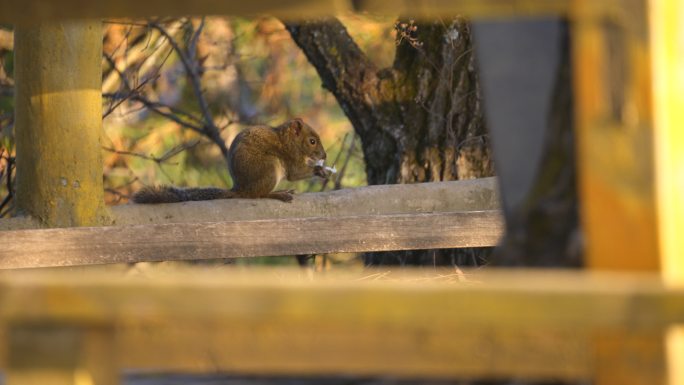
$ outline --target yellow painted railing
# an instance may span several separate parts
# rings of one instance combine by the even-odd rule
[[[308,276],[304,271],[219,269],[215,267],[159,272],[124,278],[116,272],[18,271],[0,274],[0,330],[4,331],[5,350],[1,352],[9,384],[23,384],[25,379],[41,378],[47,384],[61,377],[75,379],[78,375],[113,383],[124,368],[156,372],[220,372],[268,375],[327,375],[392,376],[415,378],[499,378],[591,380],[612,372],[606,383],[623,384],[618,378],[629,378],[633,384],[661,384],[666,369],[658,343],[669,326],[684,321],[684,290],[665,286],[656,274],[605,274],[552,271],[495,271],[413,270],[397,272],[379,270]]]

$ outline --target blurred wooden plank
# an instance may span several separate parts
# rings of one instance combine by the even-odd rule
[[[684,285],[684,228],[684,129],[684,54],[684,45],[682,39],[684,35],[684,27],[681,22],[684,17],[684,5],[680,0],[650,1],[650,32],[653,57],[653,66],[652,70],[654,118],[655,126],[654,139],[659,226],[663,273],[666,278],[674,284]]]
[[[659,166],[656,162],[656,139],[661,133],[653,118],[653,92],[651,78],[651,52],[647,20],[649,2],[645,0],[624,0],[620,17],[592,16],[582,8],[596,2],[577,1],[577,14],[587,16],[577,18],[574,37],[578,124],[580,194],[584,229],[587,238],[586,263],[590,269],[601,270],[662,271],[664,217],[658,213],[660,187],[657,180]],[[597,353],[595,383],[599,384],[667,384],[666,350],[664,333],[633,334],[617,328],[596,336],[593,342]],[[640,368],[632,366],[635,361],[651,363]]]
[[[0,22],[20,24],[28,24],[60,19],[138,17],[219,15],[254,16],[269,14],[280,17],[311,17],[342,12],[350,9],[350,2],[343,0],[258,0],[247,2],[241,2],[218,0],[197,0],[192,2],[171,0],[150,0],[142,2],[127,0],[111,2],[97,1],[71,0],[3,0],[0,16]]]
[[[268,14],[278,17],[299,19],[332,15],[349,11],[367,12],[392,15],[409,14],[414,18],[427,17],[432,18],[441,16],[461,14],[481,17],[521,15],[559,15],[567,12],[571,0],[460,0],[456,1],[434,0],[405,0],[389,2],[377,0],[363,1],[335,0],[260,0],[248,2],[237,2],[214,0],[200,0],[189,2],[174,0],[150,0],[143,2],[124,0],[113,2],[70,0],[3,0],[3,8],[0,14],[0,22],[11,23],[33,23],[59,19],[88,18],[143,17],[163,16],[216,15],[254,16]]]
[[[279,201],[266,199],[255,200],[235,199],[150,205],[138,204],[128,204],[111,207],[111,216],[115,225],[128,225],[201,222],[219,222],[229,219],[234,221],[247,220],[320,217],[359,216],[374,214],[404,214],[467,211],[498,210],[500,206],[498,181],[496,177],[469,180],[393,185],[377,185],[323,192],[296,194],[292,202],[285,204]],[[40,222],[27,216],[0,220],[0,230],[16,230],[34,228],[40,228]]]
[[[596,334],[593,339],[594,360],[595,372],[593,376],[594,384],[601,385],[666,385],[666,376],[667,370],[663,352],[663,331],[632,331],[619,328],[613,328]]]
[[[472,18],[494,18],[522,16],[532,17],[559,16],[568,14],[571,10],[572,0],[421,0],[396,0],[391,2],[380,0],[361,0],[353,2],[356,10],[379,14],[396,15],[409,15],[413,18],[436,18],[451,15],[465,15]]]
[[[5,231],[0,234],[0,238],[10,241],[0,251],[0,268],[15,268],[84,265],[92,264],[246,257],[325,253],[492,246],[497,244],[504,227],[499,211],[478,211],[423,214],[375,215],[329,218],[300,218],[242,221],[103,227]]]
[[[84,327],[80,325],[63,326],[59,325],[30,324],[28,325],[13,325],[9,326],[7,346],[10,353],[6,367],[5,384],[10,385],[38,385],[42,384],[67,385],[82,385],[86,384],[113,385],[118,383],[119,369],[116,365],[114,333],[106,327]]]
[[[593,376],[598,353],[591,342],[611,329],[638,335],[658,333],[672,323],[684,321],[684,291],[665,287],[655,275],[601,275],[572,272],[524,271],[492,274],[413,271],[401,274],[367,271],[353,274],[317,276],[311,281],[300,272],[273,270],[252,272],[190,269],[180,272],[134,278],[111,275],[25,270],[0,275],[0,325],[113,325],[118,366],[125,368],[189,371],[225,370],[246,373],[392,375],[414,377],[461,377],[466,376],[579,379]],[[648,350],[641,350],[647,359],[630,361],[634,370],[648,372],[653,357]],[[607,368],[618,368],[622,360]]]
[[[667,330],[666,337],[667,371],[668,375],[667,382],[668,385],[673,385],[682,384],[684,380],[684,323],[680,323],[671,327]]]
[[[2,29],[4,30],[0,30],[0,50],[6,50],[10,51],[14,49],[14,35],[13,31],[10,31]]]
[[[583,227],[586,237],[586,263],[589,268],[619,270],[646,270],[655,271],[660,267],[658,238],[659,232],[656,205],[654,154],[654,131],[652,116],[648,38],[645,22],[646,10],[644,1],[624,1],[623,18],[592,16],[586,8],[591,8],[595,2],[590,0],[576,1],[576,11],[579,17],[573,31],[574,68],[576,99],[578,150],[578,170]]]
[[[303,319],[296,322],[269,323],[254,321],[248,325],[237,321],[230,324],[220,324],[212,322],[197,322],[200,326],[184,324],[180,327],[166,324],[131,328],[119,334],[116,342],[121,367],[196,373],[223,372],[263,375],[329,375],[384,376],[418,378],[497,378],[506,377],[538,379],[548,378],[581,379],[590,377],[591,365],[590,344],[585,332],[570,330],[517,330],[455,325],[438,329],[429,325],[403,326],[358,325],[353,328]]]
[[[242,317],[267,320],[273,317],[295,321],[305,317],[312,317],[323,322],[387,322],[398,325],[428,324],[436,328],[453,324],[473,325],[482,324],[519,328],[526,327],[580,329],[623,327],[632,330],[660,330],[673,323],[684,321],[684,288],[668,288],[655,274],[592,274],[575,271],[535,271],[531,270],[482,272],[478,270],[462,272],[434,269],[398,271],[368,269],[364,271],[322,274],[310,278],[303,270],[217,268],[212,266],[146,273],[139,277],[93,271],[87,273],[62,269],[34,269],[7,271],[0,274],[0,321],[93,322],[102,323],[112,319],[118,322],[178,320]]]
[[[649,0],[650,33],[652,53],[652,68],[654,119],[656,130],[654,134],[659,227],[660,234],[659,243],[661,253],[662,275],[667,283],[674,286],[684,286],[684,229],[684,129],[684,48],[683,43],[684,28],[681,22],[684,17],[684,4],[676,0]],[[666,349],[668,368],[668,385],[684,384],[684,323],[670,327],[666,335]]]
[[[160,318],[225,316],[253,311],[261,315],[264,308],[273,313],[294,315],[314,312],[324,318],[353,320],[360,307],[364,309],[367,319],[386,320],[401,315],[394,322],[413,324],[418,319],[429,319],[437,314],[458,319],[450,322],[478,323],[486,321],[511,326],[607,327],[616,326],[628,321],[631,328],[659,329],[684,318],[684,288],[669,288],[655,274],[620,274],[533,270],[455,271],[451,269],[412,269],[402,270],[368,269],[360,271],[343,271],[311,277],[300,269],[247,269],[209,266],[152,270],[141,276],[126,276],[122,274],[92,270],[87,273],[65,269],[32,269],[0,272],[0,322],[33,320],[102,322],[115,318],[122,321],[127,317],[148,314]],[[466,314],[448,306],[433,306],[441,302],[458,304],[472,309]],[[319,301],[325,302],[334,297],[336,306],[325,305],[326,311],[318,309]],[[393,298],[402,303],[399,309],[392,303],[381,304],[382,298]],[[364,296],[378,302],[378,306],[356,301]],[[554,309],[564,307],[562,312],[544,310],[544,306]],[[139,300],[128,301],[134,295],[140,295]],[[553,304],[559,299],[564,299],[563,304]]]

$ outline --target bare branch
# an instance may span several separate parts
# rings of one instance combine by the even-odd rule
[[[201,134],[207,135],[203,126],[191,123],[180,118],[179,115],[187,116],[196,121],[199,120],[190,114],[161,103],[151,101],[139,94],[131,95],[131,99],[139,101],[153,112],[167,119],[175,122],[180,125],[193,130]],[[164,111],[165,108],[172,112]]]
[[[200,141],[198,138],[194,140],[186,143],[182,143],[176,146],[169,150],[163,155],[159,159],[163,162],[176,155],[182,152],[192,148],[198,145]]]
[[[200,76],[198,68],[198,63],[191,58],[178,44],[163,26],[156,22],[153,22],[149,25],[160,32],[167,40],[179,57],[180,60],[185,69],[205,122],[202,128],[203,134],[219,146],[224,158],[228,159],[228,149],[220,134],[219,130],[215,123],[202,90]],[[204,19],[198,29],[201,30],[204,24]],[[195,36],[200,34],[196,31]]]
[[[103,114],[103,119],[109,115],[124,102],[140,92],[145,85],[150,81],[158,78],[158,76],[152,77],[146,79],[133,89],[131,89],[130,84],[127,79],[125,75],[117,68],[113,59],[107,54],[102,54],[105,58],[112,67],[113,71],[117,72],[120,77],[122,82],[127,90],[130,90],[121,97],[112,97],[113,100],[118,100],[111,105]],[[106,96],[106,94],[102,96]]]
[[[344,137],[340,140],[339,139],[336,141],[340,142],[340,148],[336,155],[336,156],[332,163],[332,166],[335,166],[339,160],[343,152],[344,147],[349,133],[345,133]],[[326,177],[322,182],[321,186],[319,190],[320,192],[325,191],[325,190],[330,179]],[[309,185],[307,190],[311,192],[313,185],[313,180]],[[329,152],[329,149],[326,149],[326,153]]]
[[[158,66],[151,72],[158,73],[174,49],[169,47],[165,58],[158,65],[157,59],[168,45],[167,39],[161,35],[158,31],[153,30],[154,33],[146,32],[143,36],[136,39],[133,46],[126,45],[123,63],[117,63],[116,67],[122,72],[126,73],[130,68],[135,67],[135,74],[142,74],[150,72],[150,66]],[[104,76],[103,83],[103,92],[113,92],[117,80],[121,79],[116,72],[111,70]],[[167,28],[171,35],[175,34],[182,24],[181,22],[174,22]],[[128,40],[131,31],[133,27],[131,26],[117,48],[110,55],[114,56],[124,42]],[[149,25],[145,24],[140,26],[150,30]]]
[[[129,91],[125,93],[106,94],[102,96],[118,101],[109,108],[103,116],[103,118],[107,116],[120,105],[127,100],[131,100],[138,101],[155,113],[163,117],[200,133],[204,134],[203,125],[202,120],[189,113],[174,107],[157,102],[151,101],[141,93],[143,87],[152,80],[157,80],[161,66],[157,68],[155,75],[146,79],[133,89],[131,89],[130,83],[123,72],[116,67],[113,60],[110,56],[105,54],[104,57],[112,66],[114,71],[119,75],[124,86]],[[193,124],[182,119],[177,115],[181,115],[190,119],[198,124]],[[164,111],[164,109],[168,109],[171,113]]]
[[[14,195],[13,191],[12,180],[12,171],[15,167],[14,166],[15,162],[15,158],[8,155],[3,157],[7,161],[6,172],[6,182],[7,194],[3,200],[0,204],[0,217],[2,217],[8,212],[3,210],[6,206],[12,199]],[[4,154],[4,148],[3,151]]]
[[[104,118],[126,101],[138,102],[152,112],[181,126],[202,134],[219,147],[224,158],[228,158],[228,149],[220,134],[221,130],[217,126],[201,87],[201,65],[195,57],[198,42],[205,25],[205,19],[202,18],[198,26],[193,31],[187,45],[187,50],[182,47],[174,36],[175,32],[168,29],[158,21],[153,21],[149,23],[148,27],[158,32],[160,37],[170,46],[169,55],[164,59],[164,63],[171,53],[175,52],[178,56],[188,78],[200,111],[200,116],[173,106],[167,105],[158,101],[151,100],[142,88],[153,79],[157,79],[161,70],[161,65],[156,68],[155,76],[146,79],[134,88],[124,72],[117,67],[113,57],[105,55],[105,60],[111,65],[112,69],[121,80],[125,92],[108,93],[103,95],[113,101],[105,113]],[[150,157],[145,155],[119,151],[112,149],[108,149],[122,154],[138,156],[155,161],[159,164],[159,158]],[[160,46],[156,42],[155,47]]]
[[[344,176],[350,160],[355,149],[356,139],[356,135],[353,135],[351,141],[350,145],[347,151],[347,156],[343,165],[339,172],[338,176],[335,180],[334,187],[335,190],[339,190],[341,187],[341,181]]]
[[[104,191],[113,195],[116,196],[116,200],[113,202],[118,204],[122,199],[129,199],[129,195],[120,192],[114,188],[105,188]]]
[[[188,50],[187,48],[189,58],[194,61],[195,59],[198,40],[205,25],[205,17],[202,17],[199,25],[195,32],[191,38],[188,45]]]
[[[142,27],[148,27],[148,23],[130,21],[120,20],[105,20],[107,19],[103,20],[103,24],[109,24],[124,25]]]
[[[190,142],[180,144],[170,149],[161,156],[157,157],[140,153],[129,151],[123,150],[119,150],[109,147],[101,147],[105,150],[116,154],[123,155],[139,157],[140,158],[153,161],[158,164],[166,163],[171,158],[181,153],[182,152],[194,147],[201,142],[197,139]],[[173,164],[177,166],[177,163]]]
[[[120,185],[116,187],[105,188],[105,192],[109,193],[116,196],[116,201],[114,202],[118,203],[123,199],[129,199],[129,195],[118,191],[132,185],[134,183],[140,179],[136,176],[133,177],[133,178],[122,185]]]

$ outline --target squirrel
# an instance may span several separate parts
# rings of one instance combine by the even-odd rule
[[[287,202],[292,201],[294,190],[273,191],[283,177],[289,181],[296,181],[317,175],[326,179],[329,175],[322,165],[327,156],[319,136],[313,129],[299,118],[295,118],[276,127],[264,126],[252,126],[239,133],[233,141],[228,151],[228,167],[233,180],[233,189],[210,188],[181,188],[170,186],[148,186],[138,191],[131,197],[134,203],[161,203],[238,198],[269,198]]]

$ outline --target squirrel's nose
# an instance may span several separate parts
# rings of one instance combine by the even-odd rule
[[[327,156],[327,155],[324,151],[322,154],[322,159],[325,160],[326,160]]]

